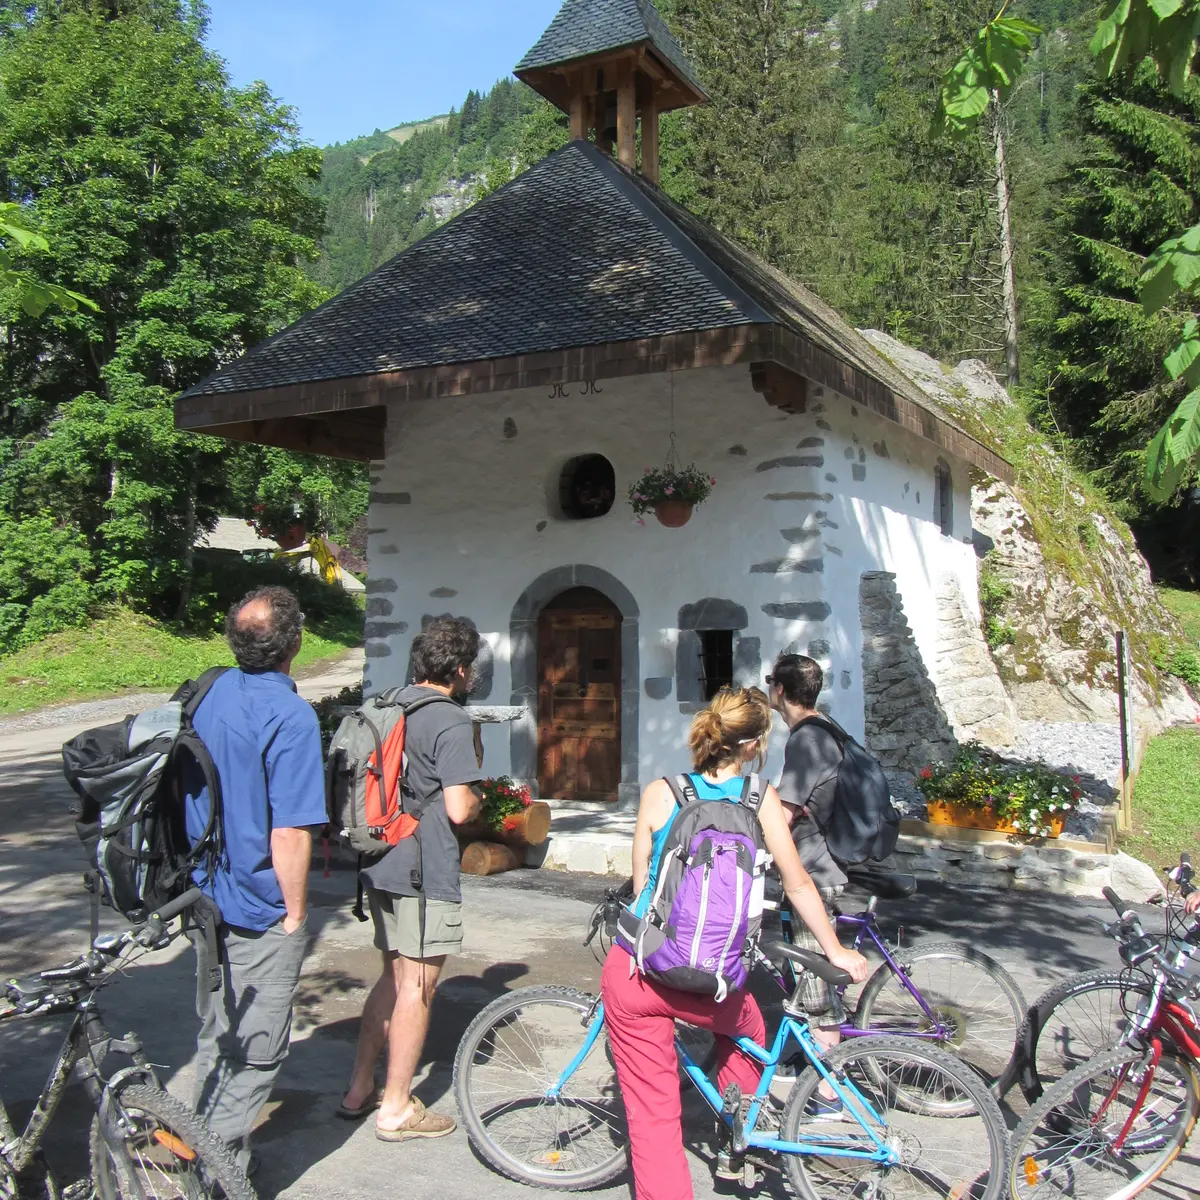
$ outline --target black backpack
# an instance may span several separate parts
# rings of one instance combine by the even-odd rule
[[[854,739],[836,723],[826,718],[814,716],[803,719],[796,727],[813,725],[823,730],[835,739],[842,754],[831,813],[825,826],[818,823],[831,856],[841,864],[854,865],[870,860],[882,860],[891,855],[897,845],[901,815],[892,803],[889,783],[881,765]]]
[[[193,870],[203,859],[213,866],[223,852],[221,783],[213,761],[191,720],[215,682],[228,668],[218,667],[181,686],[168,703],[110,725],[89,730],[62,746],[65,779],[80,798],[76,827],[91,867],[84,880],[99,900],[136,923],[190,889]],[[199,768],[211,801],[207,829],[193,848],[186,832],[184,793],[185,776]]]

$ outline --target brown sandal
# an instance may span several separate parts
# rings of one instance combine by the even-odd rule
[[[348,1121],[358,1121],[364,1118],[379,1107],[382,1097],[382,1092],[378,1089],[358,1108],[347,1107],[344,1102],[340,1104],[335,1114],[338,1118]]]
[[[412,1110],[401,1126],[395,1130],[387,1130],[376,1127],[376,1139],[387,1142],[402,1142],[409,1139],[418,1138],[430,1139],[445,1136],[454,1132],[457,1127],[456,1121],[452,1118],[429,1112],[420,1100],[412,1097]]]

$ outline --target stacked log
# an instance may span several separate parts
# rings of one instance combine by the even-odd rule
[[[498,832],[480,820],[469,822],[455,828],[462,850],[461,870],[466,874],[486,876],[517,868],[522,864],[528,847],[542,845],[550,835],[551,807],[543,802],[534,802],[508,819],[512,827]]]

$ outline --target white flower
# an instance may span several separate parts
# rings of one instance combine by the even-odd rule
[[[1035,808],[1030,811],[1029,815],[1031,819],[1037,819],[1039,815],[1039,810]]]
[[[1052,813],[1056,811],[1058,806],[1054,804],[1050,804],[1048,807],[1048,811]]]
[[[1056,795],[1059,794],[1059,790],[1058,786],[1054,786],[1052,790],[1052,794]]]

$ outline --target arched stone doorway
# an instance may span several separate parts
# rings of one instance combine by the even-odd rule
[[[595,637],[575,639],[574,657],[579,660],[579,649],[595,651],[591,660],[616,659],[610,666],[619,753],[617,790],[605,794],[623,805],[636,805],[639,795],[638,777],[640,670],[639,643],[639,610],[632,594],[618,579],[595,567],[579,564],[557,568],[539,577],[522,594],[513,608],[510,629],[512,687],[511,704],[529,709],[529,719],[510,726],[511,765],[514,776],[539,787],[551,741],[554,731],[544,740],[542,730],[542,665],[539,661],[542,628],[551,629],[555,621],[549,616],[543,624],[542,612],[606,614],[615,627],[606,635],[597,631]],[[583,772],[577,763],[574,776],[577,794],[556,796],[552,798],[590,800],[598,797],[585,790],[590,784],[587,756],[598,752],[584,750]],[[589,691],[606,668],[587,667]],[[598,645],[605,636],[611,637],[616,654],[606,655]],[[575,636],[560,632],[561,652]],[[560,684],[574,682],[577,696],[581,680],[562,678]],[[557,622],[563,631],[567,624],[561,616]],[[564,605],[556,608],[555,601],[562,596]],[[546,753],[539,743],[546,740]],[[546,781],[558,783],[559,776]],[[546,661],[552,665],[553,653]]]

